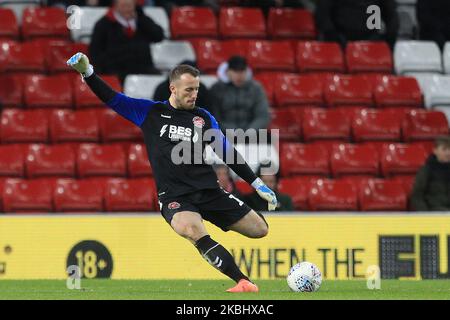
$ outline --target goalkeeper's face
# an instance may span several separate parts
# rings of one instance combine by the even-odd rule
[[[174,107],[181,109],[187,109],[189,110],[194,108],[198,93],[199,87],[199,77],[194,77],[193,75],[186,73],[187,74],[182,74],[179,78],[170,84],[170,89],[171,93],[175,100],[176,106]]]

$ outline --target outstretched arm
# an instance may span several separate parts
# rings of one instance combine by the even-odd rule
[[[141,126],[149,112],[155,103],[154,101],[143,99],[139,99],[131,98],[121,93],[117,92],[113,89],[98,76],[94,73],[94,69],[86,55],[82,53],[77,53],[68,60],[67,64],[77,71],[79,72],[90,88],[99,99],[122,116],[135,124]]]
[[[261,179],[255,175],[242,156],[223,134],[216,119],[208,112],[205,111],[209,116],[211,120],[212,129],[215,130],[214,138],[218,140],[216,144],[216,154],[238,175],[253,187],[257,192],[259,196],[268,201],[268,210],[272,211],[276,209],[278,202],[275,194],[271,189],[267,187]]]

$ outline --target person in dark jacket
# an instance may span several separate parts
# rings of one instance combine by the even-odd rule
[[[157,86],[153,95],[153,100],[158,101],[165,101],[170,97],[171,93],[169,87],[169,78],[167,78]],[[199,91],[196,102],[196,105],[209,110],[210,101],[209,100],[209,91],[207,87],[201,82],[200,83]],[[197,68],[196,63],[192,61],[187,60],[180,63],[180,64],[184,64],[192,66]]]
[[[273,190],[277,197],[278,203],[277,207],[274,211],[294,211],[292,199],[289,195],[279,192],[278,190],[279,174],[267,174],[262,172],[262,165],[258,170],[257,174],[266,185]],[[267,209],[267,204],[257,199],[258,196],[256,192],[254,192],[249,195],[245,196],[243,200],[249,206],[255,210],[266,211]]]
[[[269,108],[269,104],[264,90],[261,84],[252,78],[252,72],[247,63],[247,60],[241,56],[232,56],[229,60],[221,64],[218,69],[217,73],[219,80],[210,88],[211,106],[211,111],[220,123],[223,130],[230,129],[241,129],[245,130],[252,129],[267,129],[270,121]]]
[[[395,42],[399,26],[399,22],[397,13],[395,0],[318,0],[316,8],[316,24],[323,40],[339,42],[342,46],[346,45],[347,41],[366,40],[386,40],[392,47]],[[381,20],[385,23],[385,29],[384,33],[376,29],[368,29],[367,22],[370,16],[367,12],[367,8],[372,5],[377,5],[380,9]]]
[[[447,0],[417,0],[416,11],[419,27],[419,35],[421,40],[428,40],[435,41],[440,47],[442,49],[446,41],[450,41],[450,27],[449,23],[450,7],[450,2]]]
[[[435,148],[423,167],[421,167],[417,173],[411,197],[411,206],[413,210],[420,211],[450,211],[450,137],[444,137],[436,139]]]
[[[136,5],[134,0],[115,0],[113,5],[104,17],[101,18],[95,25],[89,49],[89,53],[98,73],[118,75],[122,82],[127,74],[156,74],[160,72],[154,67],[149,46],[151,42],[160,42],[164,39],[163,29],[150,18],[144,14],[142,7]]]

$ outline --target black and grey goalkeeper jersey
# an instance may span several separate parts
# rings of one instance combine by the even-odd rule
[[[203,108],[197,107],[191,110],[182,110],[174,108],[168,101],[161,102],[144,99],[135,99],[116,92],[94,74],[85,80],[95,94],[111,108],[121,115],[141,128],[143,133],[148,155],[152,168],[160,198],[172,197],[205,189],[218,188],[217,177],[211,165],[205,162],[204,157],[206,145],[212,145],[218,156],[226,163],[240,176],[250,184],[256,179],[255,175],[239,154],[223,135],[215,118]]]

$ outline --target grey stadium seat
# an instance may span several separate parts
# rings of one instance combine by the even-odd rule
[[[91,36],[93,32],[94,27],[97,21],[105,15],[108,9],[109,8],[103,7],[81,7],[80,14],[80,28],[71,30],[71,36],[74,41],[80,41],[89,44]]]
[[[135,98],[153,99],[154,92],[156,88],[160,83],[166,79],[166,76],[160,75],[129,75],[125,78],[124,87],[124,93],[129,96]]]
[[[425,107],[430,109],[438,106],[450,106],[450,76],[435,75],[437,76],[432,77],[431,81],[425,86],[423,91],[424,95]]]
[[[444,46],[443,53],[443,63],[444,71],[446,74],[450,74],[450,42],[446,42]]]
[[[414,72],[423,72],[442,73],[442,59],[440,50],[437,44],[432,41],[417,41],[413,40],[411,41],[401,40],[396,42],[394,49],[394,66],[397,74],[406,74]]]
[[[156,23],[162,27],[164,31],[165,38],[170,39],[171,34],[170,31],[170,24],[169,19],[165,10],[161,7],[145,7],[143,11],[148,16]]]
[[[217,76],[211,75],[200,75],[200,79],[201,81],[208,89],[212,87],[211,86],[217,82],[218,80]]]
[[[189,60],[194,61],[196,60],[195,52],[191,44],[187,41],[174,41],[166,40],[159,43],[155,43],[150,45],[152,55],[153,59],[154,65],[157,69],[164,71],[170,70],[174,67],[180,63],[185,60]]]

